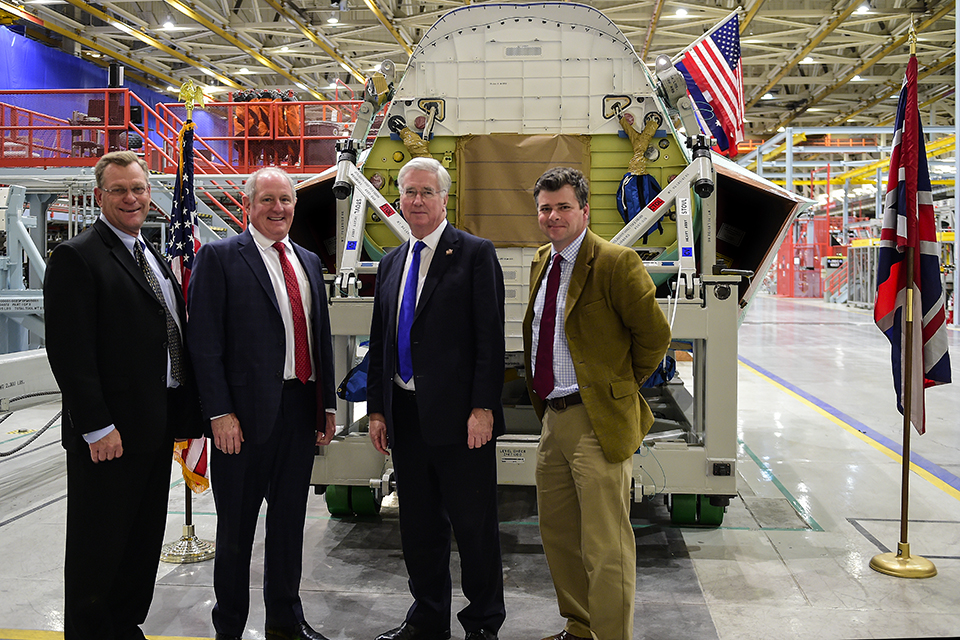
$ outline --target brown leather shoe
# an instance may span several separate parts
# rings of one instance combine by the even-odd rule
[[[565,630],[564,630],[559,633],[542,640],[592,640],[592,638],[585,638],[571,634]]]

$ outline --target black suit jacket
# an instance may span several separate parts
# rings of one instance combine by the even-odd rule
[[[262,257],[250,231],[204,245],[197,254],[188,290],[189,304],[188,334],[191,344],[190,353],[198,379],[204,414],[207,419],[230,413],[236,414],[246,440],[262,443],[268,439],[276,422],[282,395],[285,346],[284,329],[275,292]],[[330,322],[320,260],[315,254],[294,243],[294,250],[310,281],[313,358],[319,372],[318,396],[324,408],[336,408],[336,400]]]
[[[473,408],[491,409],[494,413],[494,437],[504,433],[504,420],[501,399],[504,375],[504,286],[502,272],[492,243],[456,229],[449,223],[442,234],[421,291],[411,330],[412,359],[419,417],[424,440],[431,445],[467,444],[467,419]],[[393,442],[393,378],[396,371],[398,294],[409,241],[383,257],[379,263],[370,336],[367,403],[369,413],[381,413],[385,416],[389,442]]]
[[[48,262],[44,285],[47,356],[63,396],[62,440],[65,450],[85,454],[90,450],[82,435],[114,424],[121,435],[124,452],[139,453],[172,446],[172,437],[200,437],[202,428],[196,385],[185,349],[183,389],[169,395],[166,384],[167,359],[165,311],[129,250],[101,219],[86,231],[56,247]],[[181,327],[186,317],[182,293],[165,261],[148,243],[167,277],[173,283]]]

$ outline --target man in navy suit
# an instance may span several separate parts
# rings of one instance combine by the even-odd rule
[[[58,246],[48,261],[44,286],[47,355],[62,394],[62,443],[66,451],[67,481],[64,630],[65,640],[144,640],[141,628],[152,599],[165,526],[174,437],[199,437],[202,431],[198,394],[181,335],[185,317],[183,296],[166,261],[139,235],[152,201],[147,164],[131,151],[107,153],[96,163],[94,195],[102,215],[90,229]]]
[[[505,431],[501,400],[504,370],[504,280],[493,244],[456,229],[445,218],[451,178],[434,158],[413,158],[398,173],[402,210],[414,237],[379,261],[369,350],[368,401],[371,440],[380,453],[392,452],[400,505],[401,544],[414,602],[401,625],[379,636],[377,640],[445,640],[450,637],[451,597],[450,557],[452,528],[459,549],[463,592],[470,604],[457,614],[468,640],[495,640],[505,617],[497,509],[495,438]]]
[[[205,417],[209,419],[214,446],[211,457],[212,484],[217,512],[217,526],[214,583],[216,602],[212,614],[217,640],[240,639],[249,611],[249,572],[254,535],[262,502],[267,501],[263,596],[266,605],[266,640],[326,640],[305,621],[299,591],[302,566],[303,526],[315,445],[327,445],[334,435],[336,402],[330,326],[320,260],[316,255],[291,242],[288,233],[293,220],[296,199],[293,181],[279,168],[264,168],[252,174],[246,183],[243,203],[252,224],[241,235],[204,245],[198,252],[190,281],[188,334]]]

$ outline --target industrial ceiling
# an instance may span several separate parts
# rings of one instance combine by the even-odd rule
[[[401,0],[119,0],[94,4],[78,0],[0,0],[0,20],[27,26],[27,34],[104,64],[115,59],[125,65],[127,76],[166,91],[190,79],[206,87],[216,100],[227,100],[229,91],[256,89],[292,90],[299,99],[348,98],[360,92],[363,79],[382,61],[390,58],[401,72],[420,38],[443,13],[469,3],[451,1]],[[762,141],[784,126],[885,125],[892,123],[898,92],[909,55],[908,34],[912,23],[918,35],[919,99],[925,124],[952,125],[954,120],[955,2],[946,0],[705,0],[701,2],[596,0],[589,2],[617,24],[651,68],[657,54],[675,55],[739,6],[747,137]]]

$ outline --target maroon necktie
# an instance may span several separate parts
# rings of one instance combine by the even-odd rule
[[[537,354],[537,359],[534,374],[533,387],[535,392],[541,399],[545,399],[554,390],[553,359],[553,350],[557,308],[557,300],[560,281],[560,265],[562,258],[558,252],[554,257],[548,278],[539,328]]]
[[[271,245],[277,250],[291,307],[294,327],[295,366],[296,376],[303,384],[309,380],[311,373],[311,367],[306,319],[298,282],[294,270],[285,253],[285,245],[279,241]]]

